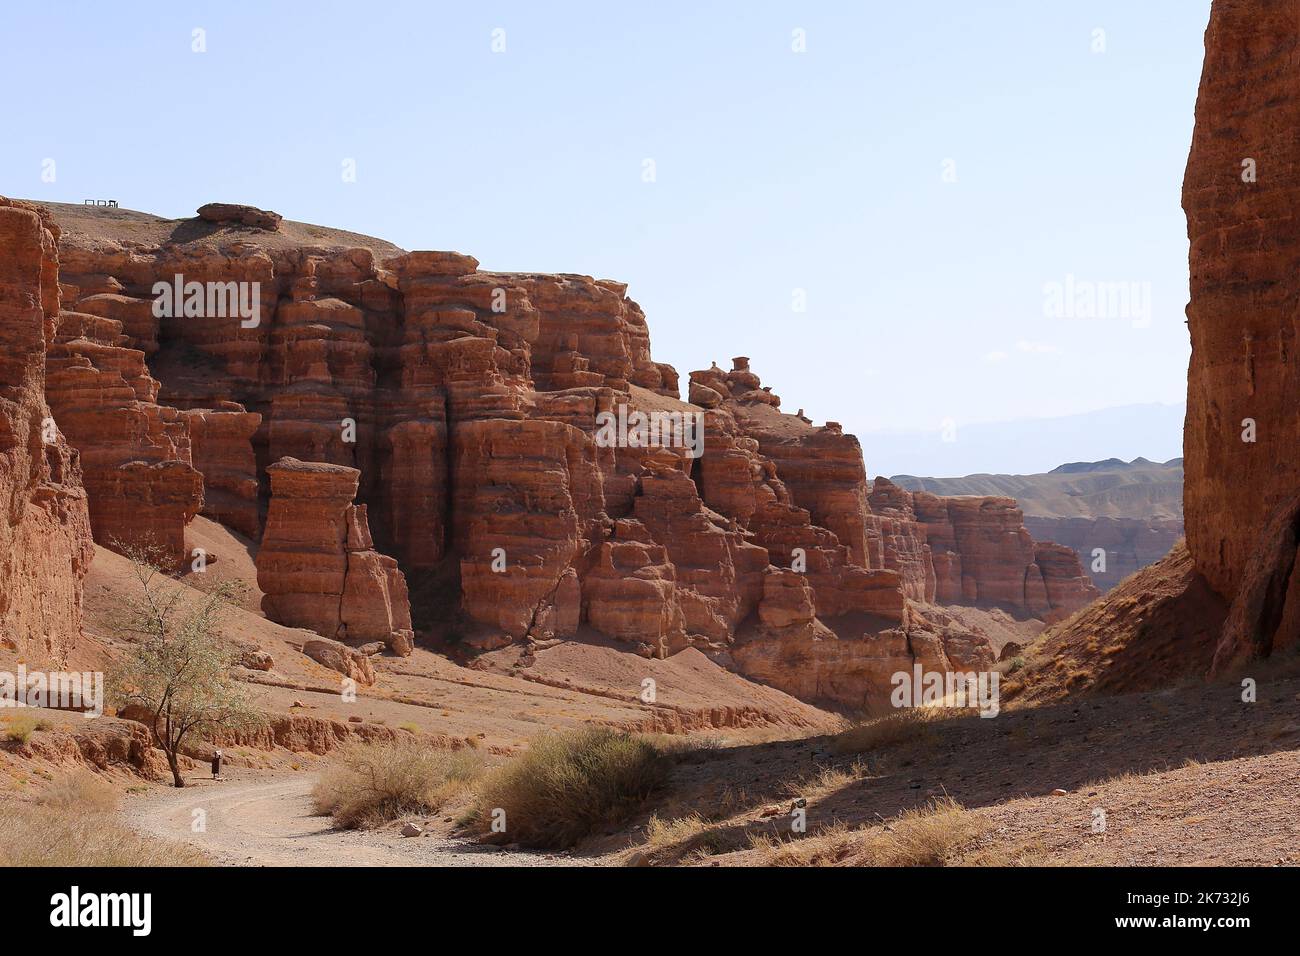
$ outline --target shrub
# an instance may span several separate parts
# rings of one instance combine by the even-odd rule
[[[439,808],[459,792],[466,790],[483,772],[483,760],[476,752],[437,750],[408,739],[385,743],[354,744],[341,751],[338,761],[323,773],[312,794],[316,813],[332,816],[335,827],[345,829],[375,827],[407,814],[431,812]]]
[[[506,833],[512,840],[528,846],[558,848],[571,846],[600,827],[623,822],[666,780],[672,761],[650,741],[606,728],[588,727],[573,731],[541,735],[532,742],[527,751],[490,773],[480,785],[477,805],[479,827],[489,831],[494,809],[504,810]]]
[[[45,729],[48,725],[39,720],[32,714],[25,711],[21,711],[8,717],[4,733],[6,739],[11,742],[21,744],[26,744],[34,732],[39,729]]]
[[[954,712],[945,708],[933,707],[914,707],[855,726],[835,736],[831,743],[831,749],[838,754],[856,754],[871,750],[881,749],[924,738],[931,733],[936,723],[953,718]]]

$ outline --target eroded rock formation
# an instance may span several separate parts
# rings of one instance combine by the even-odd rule
[[[63,437],[50,414],[45,397],[45,353],[57,328],[60,302],[58,285],[57,228],[42,209],[0,197],[0,509],[0,644],[31,661],[63,661],[80,635],[82,583],[94,552],[77,451]]]
[[[886,482],[868,483],[860,444],[837,425],[786,414],[743,357],[690,375],[689,402],[679,400],[677,372],[651,358],[646,318],[621,283],[574,276],[483,272],[472,257],[452,252],[401,252],[361,236],[357,245],[311,244],[301,224],[285,222],[253,234],[239,210],[210,210],[201,228],[167,228],[149,242],[73,212],[81,228],[65,233],[62,279],[68,303],[49,348],[51,405],[85,460],[95,534],[107,543],[149,536],[183,558],[186,522],[198,511],[258,541],[257,568],[268,617],[357,647],[380,640],[401,654],[412,646],[411,603],[433,622],[427,636],[483,649],[518,641],[610,639],[657,658],[694,646],[750,675],[811,698],[861,707],[887,694],[889,668],[918,660],[940,669],[991,665],[989,642],[929,604],[957,599],[1047,617],[1088,599],[1064,554],[1032,541],[1010,500],[915,498]],[[350,671],[352,658],[324,642],[313,651]]]
[[[256,559],[258,582],[267,616],[281,624],[310,629],[326,637],[352,641],[382,641],[394,652],[405,656],[411,652],[413,635],[405,579],[395,560],[374,550],[364,505],[353,505],[361,473],[350,467],[285,458],[268,467],[273,492],[264,536]]]
[[[1094,584],[1105,593],[1135,572],[1163,558],[1184,535],[1183,522],[1175,518],[1079,517],[1040,517],[1025,515],[1024,524],[1036,540],[1066,544],[1075,551]],[[1104,563],[1098,560],[1098,551],[1104,552]]]
[[[1188,547],[1197,569],[1220,595],[1243,604],[1233,608],[1215,659],[1218,668],[1294,643],[1300,635],[1293,604],[1294,541],[1287,528],[1300,482],[1300,425],[1296,397],[1300,392],[1300,351],[1294,310],[1300,279],[1296,266],[1300,232],[1292,210],[1300,199],[1300,159],[1293,145],[1300,122],[1300,77],[1294,69],[1300,36],[1300,5],[1293,0],[1215,0],[1205,38],[1205,59],[1183,192],[1190,244],[1191,300],[1187,310],[1192,349],[1185,434],[1185,516]],[[1261,555],[1270,556],[1270,568],[1260,567]]]
[[[215,223],[237,223],[251,227],[273,231],[278,230],[283,217],[277,213],[242,204],[209,203],[200,207],[197,211],[198,218]]]

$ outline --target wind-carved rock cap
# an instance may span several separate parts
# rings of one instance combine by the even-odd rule
[[[283,217],[276,212],[259,209],[250,205],[223,203],[208,203],[197,209],[197,215],[203,220],[220,224],[235,222],[248,226],[269,231],[279,231]]]

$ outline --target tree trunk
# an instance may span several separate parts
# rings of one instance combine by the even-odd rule
[[[177,755],[172,751],[166,751],[167,758],[169,766],[173,775],[175,788],[183,788],[185,784],[179,769]]]

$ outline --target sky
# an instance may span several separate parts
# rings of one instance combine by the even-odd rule
[[[257,2],[51,3],[1,5],[0,194],[39,200],[117,199],[123,207],[183,218],[207,201],[247,202],[299,220],[380,236],[407,248],[469,252],[488,269],[573,272],[624,281],[649,318],[653,355],[683,373],[743,354],[789,410],[839,422],[862,439],[869,473],[963,474],[988,457],[962,438],[967,425],[1041,418],[1114,422],[1085,412],[1183,402],[1187,377],[1187,242],[1180,197],[1210,0],[939,0],[910,2],[404,3]],[[934,456],[910,454],[907,469],[875,459],[877,433],[915,435]],[[1182,439],[1175,433],[1146,457],[1174,457]]]

